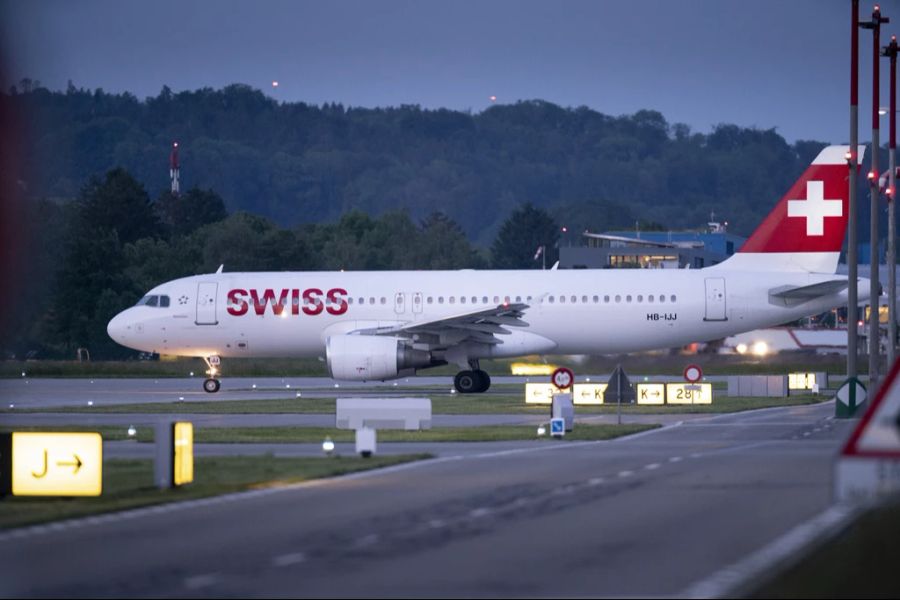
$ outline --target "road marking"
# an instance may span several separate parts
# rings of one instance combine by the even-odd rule
[[[472,518],[479,518],[487,516],[491,511],[491,509],[486,507],[480,507],[470,511],[469,516]]]
[[[634,474],[633,471],[625,470],[618,472],[618,477],[623,478],[625,478],[630,476]]]
[[[647,470],[653,470],[658,469],[661,465],[658,463],[650,463],[652,464],[645,465],[644,469]]]
[[[430,528],[437,529],[446,526],[446,523],[442,520],[438,519],[434,519],[428,522],[428,524]]]
[[[691,598],[719,598],[737,595],[744,596],[739,590],[750,582],[772,574],[774,570],[785,568],[796,561],[812,543],[828,539],[842,530],[857,516],[862,512],[863,507],[846,504],[839,504],[831,507],[818,515],[796,527],[754,553],[739,561],[714,573],[710,576],[691,585],[677,596]]]
[[[277,567],[285,567],[306,562],[306,555],[301,552],[297,553],[290,553],[274,557],[272,560],[273,565]]]
[[[592,486],[596,486],[601,484],[605,482],[604,478],[600,477],[595,477],[597,478],[592,478],[587,481],[587,485]]]
[[[680,456],[674,456],[667,459],[672,463],[676,463],[681,461],[684,459]]]

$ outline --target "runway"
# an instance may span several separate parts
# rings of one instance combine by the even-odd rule
[[[489,444],[422,462],[315,483],[266,490],[0,534],[0,563],[11,576],[0,580],[0,593],[5,596],[445,596],[675,595],[760,548],[830,505],[831,459],[852,424],[831,419],[834,406],[828,403],[708,417],[609,442],[533,442]]]

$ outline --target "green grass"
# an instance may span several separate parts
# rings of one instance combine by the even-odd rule
[[[900,598],[900,580],[897,576],[897,566],[900,562],[900,502],[895,498],[891,503],[866,513],[845,531],[807,554],[796,564],[768,580],[741,591],[737,597],[762,598]]]
[[[195,427],[194,434],[194,443],[321,443],[327,436],[336,442],[354,442],[354,431],[323,427],[277,427]],[[381,430],[377,435],[379,442],[477,442],[510,441],[539,439],[536,433],[536,425],[511,426],[445,427],[419,431]],[[127,434],[127,428],[123,426],[103,426],[19,427],[13,428],[2,426],[0,431],[98,431],[106,442],[133,439],[141,443],[154,441],[154,429],[150,427],[136,427],[136,435],[131,439]],[[658,425],[631,424],[625,425],[599,424],[580,424],[563,439],[570,440],[605,440],[640,432],[658,427]]]
[[[55,407],[35,409],[0,409],[0,413],[31,413],[160,414],[326,414],[335,412],[335,400],[331,398],[320,399],[306,398],[290,398],[286,399],[264,399],[216,401],[145,403]],[[429,395],[432,399],[433,414],[549,414],[549,405],[525,405],[523,394],[476,395]],[[711,405],[678,405],[654,406],[622,405],[621,410],[623,414],[706,413],[725,413],[779,406],[810,404],[827,400],[827,396],[800,395],[783,398],[762,398],[728,397],[717,393]],[[615,405],[599,406],[575,406],[576,414],[614,414],[618,411]]]
[[[277,458],[270,455],[249,457],[199,458],[195,459],[195,482],[182,488],[173,490],[159,490],[153,486],[153,466],[150,460],[104,460],[103,479],[103,494],[96,498],[47,498],[7,497],[0,500],[0,528],[8,528],[56,520],[135,508],[143,506],[199,498],[261,487],[286,484],[334,476],[428,458],[427,454],[395,456],[376,456],[366,459],[354,457]]]

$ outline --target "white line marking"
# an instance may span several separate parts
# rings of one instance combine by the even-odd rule
[[[667,459],[672,463],[676,463],[681,461],[684,459],[680,456],[674,456]]]
[[[356,540],[353,545],[353,548],[358,549],[365,548],[373,545],[377,543],[379,539],[378,534],[370,534]]]
[[[273,565],[277,567],[285,567],[305,562],[307,556],[303,553],[300,552],[296,553],[291,553],[274,557],[272,560]]]
[[[618,472],[618,477],[623,478],[625,478],[630,476],[634,474],[633,471],[625,470]]]
[[[700,458],[704,455],[701,453],[692,453],[689,458],[696,459]]]
[[[444,527],[447,524],[442,520],[438,519],[434,519],[428,522],[428,524],[430,528],[436,529]]]
[[[809,520],[797,526],[784,535],[743,559],[714,573],[710,576],[689,586],[680,596],[690,598],[717,598],[730,596],[740,587],[761,576],[771,574],[773,569],[778,568],[782,569],[802,558],[803,550],[815,541],[823,540],[837,533],[861,512],[861,507],[845,504],[839,504],[831,507]]]
[[[605,482],[604,478],[600,477],[595,477],[597,478],[592,478],[587,481],[587,485],[592,486],[596,486],[601,484]]]
[[[658,469],[661,465],[658,463],[650,463],[652,464],[645,465],[644,468],[646,470],[653,470]]]
[[[469,516],[472,518],[479,518],[487,516],[491,511],[491,509],[484,507],[480,507],[470,511]]]

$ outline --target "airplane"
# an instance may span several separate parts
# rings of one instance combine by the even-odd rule
[[[848,279],[835,273],[847,226],[848,204],[849,146],[826,146],[736,253],[719,264],[700,269],[384,271],[378,272],[222,272],[193,276],[162,283],[108,323],[108,333],[117,343],[140,351],[204,358],[209,368],[202,389],[217,393],[222,357],[322,357],[335,380],[382,381],[408,376],[420,370],[449,363],[460,367],[453,384],[459,393],[480,393],[490,388],[490,375],[480,368],[480,360],[539,354],[616,354],[679,346],[788,322],[847,304]],[[868,281],[860,278],[857,289],[860,303],[869,298]],[[866,147],[858,146],[860,161]]]

